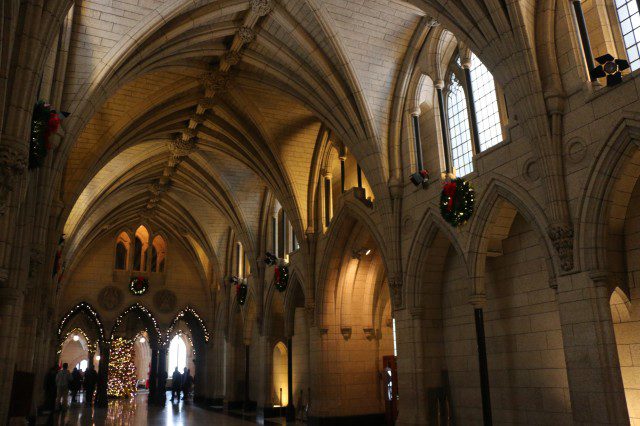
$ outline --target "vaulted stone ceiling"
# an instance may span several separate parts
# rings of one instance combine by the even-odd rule
[[[373,8],[355,2],[224,0],[220,1],[147,2],[135,11],[140,14],[110,25],[96,20],[105,7],[87,2],[74,13],[78,29],[72,36],[70,64],[63,108],[73,113],[66,126],[62,196],[66,209],[65,233],[69,236],[69,257],[90,244],[96,236],[143,221],[183,239],[188,234],[213,260],[224,247],[222,235],[231,227],[246,247],[247,255],[255,259],[261,208],[271,193],[284,207],[299,238],[307,228],[307,208],[311,162],[320,133],[327,128],[357,156],[373,186],[385,185],[386,128],[397,71],[422,12],[402,2],[376,2]],[[356,13],[359,25],[352,25]]]
[[[359,161],[376,195],[388,191],[390,129],[394,127],[392,106],[411,57],[406,54],[420,44],[415,39],[432,17],[445,24],[494,69],[497,79],[504,82],[507,96],[541,91],[525,87],[536,82],[519,73],[513,55],[524,55],[527,63],[536,61],[526,53],[531,41],[518,35],[517,27],[531,28],[533,3],[528,7],[478,1],[460,2],[373,0],[287,0],[145,1],[129,7],[123,17],[104,20],[109,8],[97,0],[77,7],[62,109],[73,113],[65,126],[67,134],[57,166],[64,171],[61,196],[65,206],[65,231],[70,239],[69,257],[103,231],[143,221],[183,236],[188,233],[213,260],[225,231],[231,227],[245,246],[249,258],[256,258],[260,213],[266,198],[273,196],[283,205],[299,238],[308,229],[309,175],[319,134],[329,128],[333,139],[344,143]],[[548,130],[535,128],[536,119],[526,122],[533,139]],[[537,108],[519,110],[521,118],[537,117]],[[512,41],[507,49],[491,41],[498,39]],[[382,212],[388,197],[380,197]]]

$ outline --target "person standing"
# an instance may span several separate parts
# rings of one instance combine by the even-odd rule
[[[167,371],[162,371],[159,373],[158,384],[158,391],[159,401],[163,403],[163,406],[166,401],[166,383],[168,378],[168,374]]]
[[[66,410],[68,404],[68,400],[69,386],[72,380],[71,374],[68,370],[68,364],[64,363],[61,370],[56,374],[55,382],[56,384],[56,400],[55,404],[57,409],[61,409]]]
[[[85,371],[84,383],[85,393],[86,405],[90,407],[93,402],[94,393],[98,378],[98,375],[93,365],[94,364],[90,364],[86,372]]]
[[[71,374],[72,378],[71,386],[70,387],[72,398],[72,403],[75,403],[76,401],[77,394],[80,389],[81,385],[81,374],[77,367],[74,367],[74,368]]]
[[[185,367],[185,371],[183,375],[183,395],[182,399],[185,400],[189,398],[191,391],[193,383],[193,379],[191,375],[190,374],[190,370],[186,368]]]
[[[187,390],[186,388],[187,384],[187,380],[189,376],[189,372],[186,366],[183,371],[181,385],[182,397],[181,399],[184,400],[187,395]],[[180,400],[180,398],[180,394],[178,396]]]
[[[59,366],[55,365],[50,368],[45,377],[44,384],[44,391],[45,399],[44,403],[43,408],[48,411],[54,411],[56,403],[56,376],[58,371],[58,367]]]
[[[172,396],[171,401],[173,402],[177,394],[177,398],[179,401],[180,397],[180,392],[182,384],[182,375],[179,371],[177,365],[172,375]]]

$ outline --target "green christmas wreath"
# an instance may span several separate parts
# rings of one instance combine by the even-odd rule
[[[474,209],[475,193],[469,182],[461,178],[457,178],[445,183],[441,194],[440,207],[441,215],[451,226],[456,227],[463,225],[470,219]]]
[[[131,278],[129,286],[130,291],[135,295],[139,296],[144,294],[148,291],[149,283],[148,278],[141,276],[136,276]]]

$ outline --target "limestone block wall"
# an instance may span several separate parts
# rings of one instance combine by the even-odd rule
[[[308,400],[308,390],[310,385],[309,380],[310,369],[309,360],[309,329],[307,326],[304,314],[304,308],[296,308],[294,322],[294,334],[292,337],[292,378],[294,402],[297,409],[301,392],[303,392],[303,404]]]
[[[488,259],[485,281],[487,297],[485,311],[485,325],[492,401],[495,422],[500,423],[538,424],[550,422],[557,424],[572,424],[571,409],[560,320],[555,298],[555,291],[551,288],[542,251],[536,234],[520,215],[516,215],[509,236],[502,243],[503,255]]]
[[[628,291],[617,288],[611,298],[611,306],[616,340],[627,406],[632,426],[640,425],[640,309],[637,308],[640,304],[640,260],[638,256],[640,252],[640,185],[636,184],[631,195],[624,228],[624,236],[625,260],[627,271],[625,283],[619,284]]]
[[[552,420],[556,424],[572,424],[571,409],[559,315],[555,299],[555,291],[550,287],[543,257],[535,234],[521,216],[517,215],[509,235],[502,243],[503,252],[501,256],[488,259],[485,280],[487,301],[484,310],[486,341],[493,414],[496,424],[540,424]],[[481,424],[481,411],[473,308],[468,301],[469,292],[461,259],[450,251],[444,270],[444,342],[448,375],[456,421],[465,424]]]
[[[150,282],[148,292],[141,296],[135,296],[128,289],[130,277],[139,273],[125,272],[114,272],[115,246],[115,237],[107,234],[90,245],[71,273],[63,290],[57,316],[60,318],[76,304],[82,301],[90,303],[100,314],[108,332],[115,318],[129,306],[135,303],[140,303],[149,309],[163,328],[168,327],[179,310],[187,306],[193,307],[207,324],[210,320],[209,298],[195,266],[195,262],[177,242],[168,241],[168,252],[164,274],[146,272],[141,274],[148,277]],[[100,292],[105,286],[116,286],[122,295],[121,303],[111,309],[107,309],[99,298]],[[163,289],[170,289],[176,295],[176,306],[168,312],[163,312],[156,304],[153,296]]]

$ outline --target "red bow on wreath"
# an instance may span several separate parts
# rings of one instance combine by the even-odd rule
[[[135,284],[135,288],[138,290],[142,288],[143,287],[143,283],[144,277],[140,276],[138,276]]]
[[[45,140],[46,148],[51,150],[50,136],[56,133],[59,127],[61,121],[57,113],[51,112],[47,128],[45,131],[45,137],[44,135]]]
[[[454,200],[454,196],[457,188],[457,185],[455,181],[445,183],[443,189],[444,194],[448,197],[448,203],[447,207],[448,211],[452,211],[453,207]]]
[[[274,273],[275,281],[276,283],[280,282],[280,267],[276,265]]]

